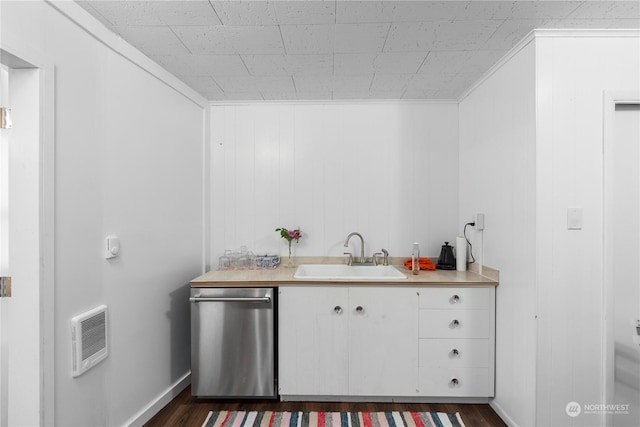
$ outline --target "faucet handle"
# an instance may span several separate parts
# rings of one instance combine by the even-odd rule
[[[389,254],[387,250],[383,248],[382,247],[381,251],[384,255],[383,264],[384,266],[388,266],[389,264]]]
[[[382,256],[382,253],[380,252],[376,253],[375,252],[372,256],[372,260],[375,267],[376,266],[378,265],[378,256]]]
[[[344,255],[348,255],[348,260],[347,265],[351,266],[352,264],[353,257],[352,253],[344,252]]]

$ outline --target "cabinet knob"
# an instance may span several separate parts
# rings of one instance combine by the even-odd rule
[[[460,300],[460,299],[459,295],[455,294],[450,299],[451,304],[457,304]]]
[[[459,380],[456,378],[454,378],[450,380],[450,385],[453,387],[457,386],[459,384]]]
[[[337,314],[342,314],[343,310],[341,306],[335,306],[334,308],[334,312]]]
[[[457,357],[459,356],[459,352],[456,348],[452,349],[450,353],[452,356],[453,357]]]
[[[453,328],[458,328],[460,326],[460,322],[456,319],[454,319],[450,324],[450,328],[455,329]]]
[[[361,314],[362,313],[364,312],[364,308],[361,306],[357,306],[356,308],[356,312]]]

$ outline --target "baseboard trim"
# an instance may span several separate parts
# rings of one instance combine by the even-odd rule
[[[496,403],[495,399],[489,402],[490,407],[494,410],[499,417],[510,427],[518,427],[518,426],[509,416],[498,403]]]
[[[325,402],[372,403],[440,403],[463,404],[485,404],[489,403],[489,397],[441,397],[435,396],[431,397],[425,396],[407,396],[403,397],[381,396],[328,396],[306,395],[280,395],[281,402]]]
[[[143,426],[147,422],[165,406],[172,400],[182,392],[185,388],[191,384],[191,372],[189,371],[180,379],[142,409],[124,424],[124,426],[133,427]]]

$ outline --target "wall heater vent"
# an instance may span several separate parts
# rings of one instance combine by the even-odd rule
[[[72,374],[74,378],[79,376],[103,360],[108,356],[107,325],[107,305],[102,305],[91,310],[76,316],[71,319],[72,356]]]

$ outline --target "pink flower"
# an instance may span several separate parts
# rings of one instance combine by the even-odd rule
[[[292,239],[298,240],[301,236],[301,233],[299,229],[298,229],[291,231],[287,231],[288,236]]]
[[[290,243],[294,240],[296,240],[296,243],[302,237],[302,233],[299,227],[293,230],[288,230],[285,228],[277,228],[275,231],[280,233],[281,237],[284,238]]]

